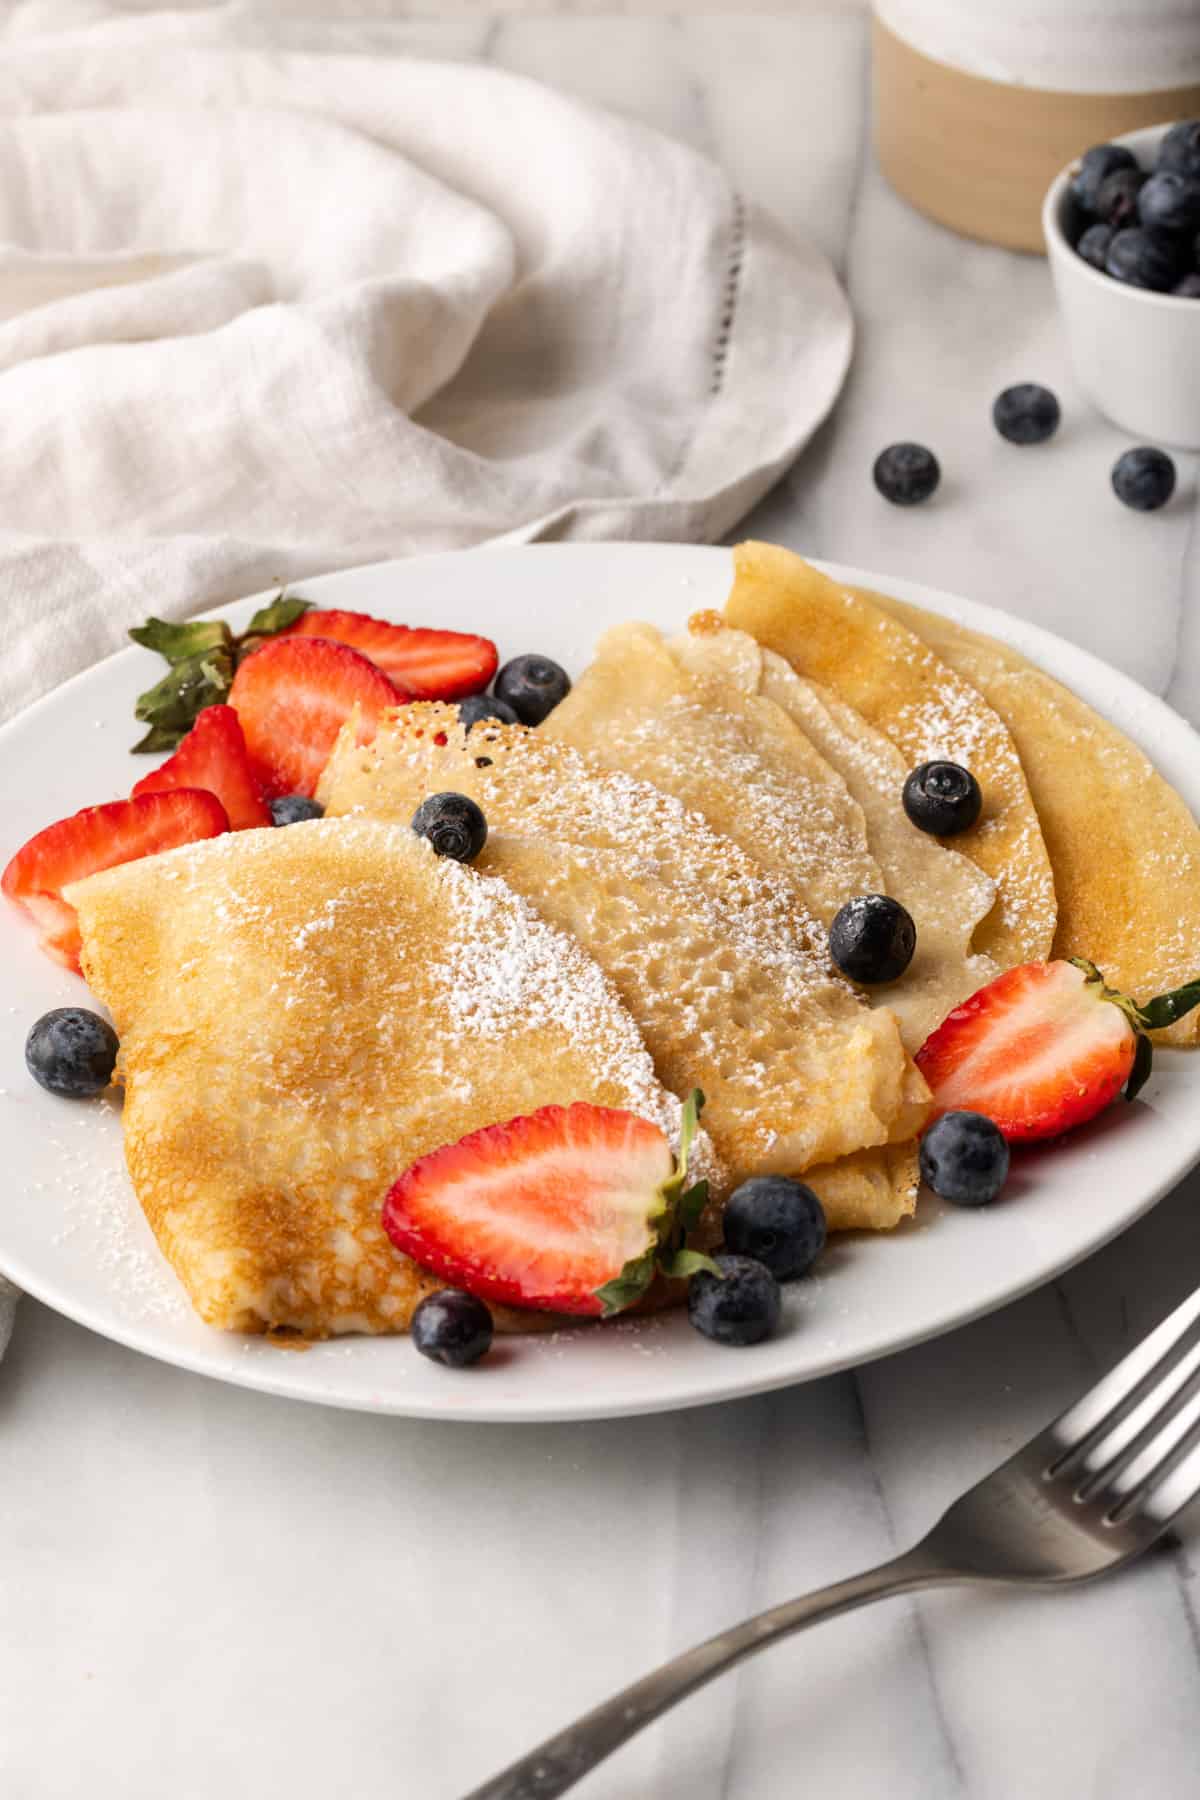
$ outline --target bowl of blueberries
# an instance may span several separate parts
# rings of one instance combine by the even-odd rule
[[[1200,119],[1142,129],[1091,148],[1054,180],[1044,202],[1043,227],[1058,301],[1079,383],[1102,412],[1128,432],[1187,449],[1200,449],[1200,123]]]

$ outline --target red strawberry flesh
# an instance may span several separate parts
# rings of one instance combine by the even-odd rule
[[[0,880],[3,892],[33,917],[43,929],[41,947],[56,960],[79,972],[80,939],[75,909],[62,897],[62,888],[100,870],[228,831],[228,818],[217,797],[204,790],[177,788],[85,809],[44,829],[27,842],[11,859]]]
[[[217,705],[204,709],[171,758],[134,785],[131,797],[181,787],[202,788],[215,795],[224,807],[232,830],[271,826],[272,820],[252,770],[238,713],[229,705]]]
[[[286,631],[288,636],[330,639],[350,645],[400,683],[413,698],[423,700],[453,700],[485,690],[497,670],[498,658],[495,644],[486,637],[456,631],[395,625],[366,615],[342,610],[307,612]]]
[[[935,1116],[952,1109],[971,1110],[992,1118],[1011,1142],[1055,1137],[1095,1116],[1117,1096],[1131,1072],[1137,1037],[1123,1010],[1101,995],[1082,969],[1062,960],[1011,969],[953,1010],[917,1053],[916,1061],[933,1092]]]
[[[373,738],[381,715],[410,696],[363,655],[346,645],[322,639],[281,636],[268,641],[242,661],[228,696],[239,717],[254,773],[268,799],[290,793],[312,796],[341,727],[357,707],[359,723],[357,742],[363,745]]]
[[[577,1102],[569,1106],[547,1106],[530,1115],[484,1128],[419,1159],[394,1185],[384,1201],[383,1224],[397,1247],[446,1281],[492,1302],[596,1317],[604,1310],[595,1290],[619,1276],[627,1262],[644,1254],[654,1241],[653,1221],[662,1207],[661,1187],[671,1177],[675,1158],[661,1129],[632,1113]]]

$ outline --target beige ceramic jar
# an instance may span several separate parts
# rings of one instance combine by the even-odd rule
[[[1041,203],[1053,176],[1087,146],[1144,125],[1200,115],[1200,0],[875,0],[873,48],[875,139],[880,164],[893,186],[916,207],[956,231],[1012,248],[1043,250]]]

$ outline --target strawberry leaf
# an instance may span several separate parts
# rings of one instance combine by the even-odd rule
[[[180,623],[162,620],[152,616],[141,626],[130,629],[128,634],[134,642],[162,655],[173,666],[203,653],[232,648],[233,640],[229,625],[223,621],[200,620]]]
[[[1153,1049],[1150,1039],[1140,1032],[1137,1035],[1134,1059],[1124,1091],[1126,1101],[1133,1101],[1143,1088],[1151,1072],[1153,1056]]]
[[[128,632],[133,641],[164,656],[170,666],[168,674],[138,698],[134,716],[151,728],[133,748],[134,753],[153,753],[176,748],[204,708],[226,701],[237,663],[264,640],[289,628],[312,604],[300,598],[287,598],[282,591],[273,602],[256,612],[242,638],[235,638],[225,621],[199,620],[177,623],[152,617]]]
[[[150,730],[133,748],[137,754],[176,748],[204,708],[226,701],[233,679],[233,654],[227,645],[221,644],[177,660],[159,682],[140,696],[135,704],[135,717],[150,726]]]
[[[699,1271],[706,1271],[723,1279],[722,1271],[713,1258],[700,1251],[683,1248],[660,1258],[658,1266],[665,1277],[686,1280]]]
[[[256,612],[248,624],[244,637],[266,637],[276,635],[285,630],[310,609],[313,603],[297,597],[286,597],[282,590],[273,602]]]
[[[619,1275],[596,1290],[596,1295],[603,1303],[602,1318],[609,1318],[635,1304],[648,1291],[656,1272],[659,1246],[656,1240],[641,1257],[627,1261]]]
[[[708,1200],[709,1186],[705,1178],[694,1184],[681,1195],[678,1204],[678,1221],[685,1237],[699,1222]]]
[[[1150,1000],[1138,1009],[1142,1026],[1147,1030],[1163,1029],[1173,1024],[1200,1003],[1200,980],[1194,980],[1177,989]]]
[[[647,1291],[657,1272],[684,1279],[698,1268],[716,1269],[710,1258],[683,1248],[683,1240],[700,1218],[708,1198],[708,1184],[705,1179],[686,1187],[688,1159],[699,1129],[699,1116],[705,1100],[701,1090],[693,1089],[683,1107],[680,1126],[680,1141],[674,1169],[657,1193],[657,1204],[647,1218],[653,1236],[649,1249],[626,1263],[619,1275],[595,1291],[604,1308],[602,1317],[608,1318],[636,1303]]]

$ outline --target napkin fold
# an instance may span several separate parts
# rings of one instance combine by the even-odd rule
[[[127,627],[151,612],[176,618],[238,595],[335,568],[418,551],[560,538],[713,539],[727,531],[787,466],[833,404],[850,359],[850,312],[828,262],[739,198],[716,165],[665,137],[496,68],[347,52],[349,25],[337,27],[338,51],[287,48],[286,28],[224,14],[138,16],[44,37],[0,36],[0,719],[120,644]]]

